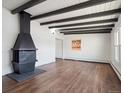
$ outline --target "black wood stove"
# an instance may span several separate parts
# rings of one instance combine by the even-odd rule
[[[30,79],[30,78],[42,73],[47,72],[44,70],[36,68],[35,70],[35,64],[37,60],[36,59],[36,50],[37,50],[32,39],[30,32],[30,14],[27,13],[23,11],[19,13],[20,17],[20,33],[18,35],[17,39],[13,48],[12,49],[13,55],[12,66],[13,64],[14,73],[11,73],[7,75],[12,79],[17,80],[15,81],[19,82]]]
[[[20,17],[20,32],[18,36],[14,46],[12,50],[13,52],[13,58],[12,65],[13,63],[14,72],[19,74],[24,73],[30,72],[34,71],[35,67],[36,57],[36,50],[37,50],[35,46],[31,36],[30,33],[30,14],[27,13],[23,11],[19,13]]]

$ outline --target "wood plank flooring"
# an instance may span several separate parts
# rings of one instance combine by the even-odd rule
[[[44,73],[39,75],[38,75],[31,79],[20,83],[18,83],[13,80],[12,80],[6,76],[3,77],[3,93],[121,93],[121,83],[119,79],[117,77],[115,73],[109,64],[93,63],[84,62],[65,60],[57,60],[57,62],[45,65],[40,67],[41,68],[48,71]]]

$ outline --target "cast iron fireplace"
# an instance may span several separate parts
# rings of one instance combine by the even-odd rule
[[[36,58],[36,50],[37,50],[32,39],[30,32],[30,14],[27,13],[23,11],[19,13],[20,17],[20,33],[18,35],[17,39],[13,48],[12,47],[13,54],[13,58],[12,62],[13,68],[15,73],[21,74],[22,73],[33,72],[35,69],[35,62],[37,61]]]

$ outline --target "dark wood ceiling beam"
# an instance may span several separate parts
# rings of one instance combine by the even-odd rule
[[[75,30],[82,30],[80,29],[84,30],[82,29],[87,29],[100,28],[110,28],[114,27],[114,24],[107,24],[109,25],[104,25],[94,26],[90,26],[82,27],[70,28],[63,29],[59,29],[57,30],[62,31]]]
[[[121,8],[117,9],[115,9],[101,12],[90,14],[88,14],[80,16],[73,17],[61,19],[57,20],[44,22],[40,23],[41,25],[45,25],[55,23],[60,23],[64,22],[75,21],[85,19],[91,18],[104,16],[108,16],[114,14],[121,13]]]
[[[105,29],[99,29],[87,30],[81,30],[69,31],[60,31],[60,33],[72,33],[75,32],[73,33],[77,32],[75,33],[82,32],[93,32],[106,31],[111,31],[112,29],[113,28],[109,28]]]
[[[92,21],[80,23],[75,23],[62,25],[50,26],[48,27],[51,28],[58,28],[65,27],[78,26],[88,25],[95,24],[107,23],[116,22],[118,21],[118,18],[111,18],[113,19],[108,19],[95,21]]]
[[[91,0],[78,4],[67,7],[53,11],[43,14],[38,15],[31,18],[32,20],[42,18],[51,16],[59,14],[66,13],[72,11],[74,11],[80,9],[89,7],[101,4],[113,1],[116,1],[114,0]]]
[[[33,6],[45,1],[47,0],[30,0],[30,1],[16,8],[11,11],[12,14],[18,13]]]
[[[101,31],[97,32],[93,31],[95,32],[81,32],[69,33],[70,32],[66,33],[62,33],[65,35],[70,35],[74,34],[72,35],[76,34],[74,35],[79,34],[96,34],[100,33],[98,34],[103,33],[111,33],[111,31],[103,31],[99,32]]]

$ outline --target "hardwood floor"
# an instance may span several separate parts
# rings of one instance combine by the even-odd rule
[[[6,76],[3,77],[3,93],[121,93],[121,83],[119,79],[117,77],[113,70],[110,66],[109,64],[91,63],[86,62],[82,62],[66,60],[58,60],[56,61],[58,62],[49,64],[39,67],[48,71],[40,75],[38,75],[31,79],[20,83],[18,83],[12,80]]]

